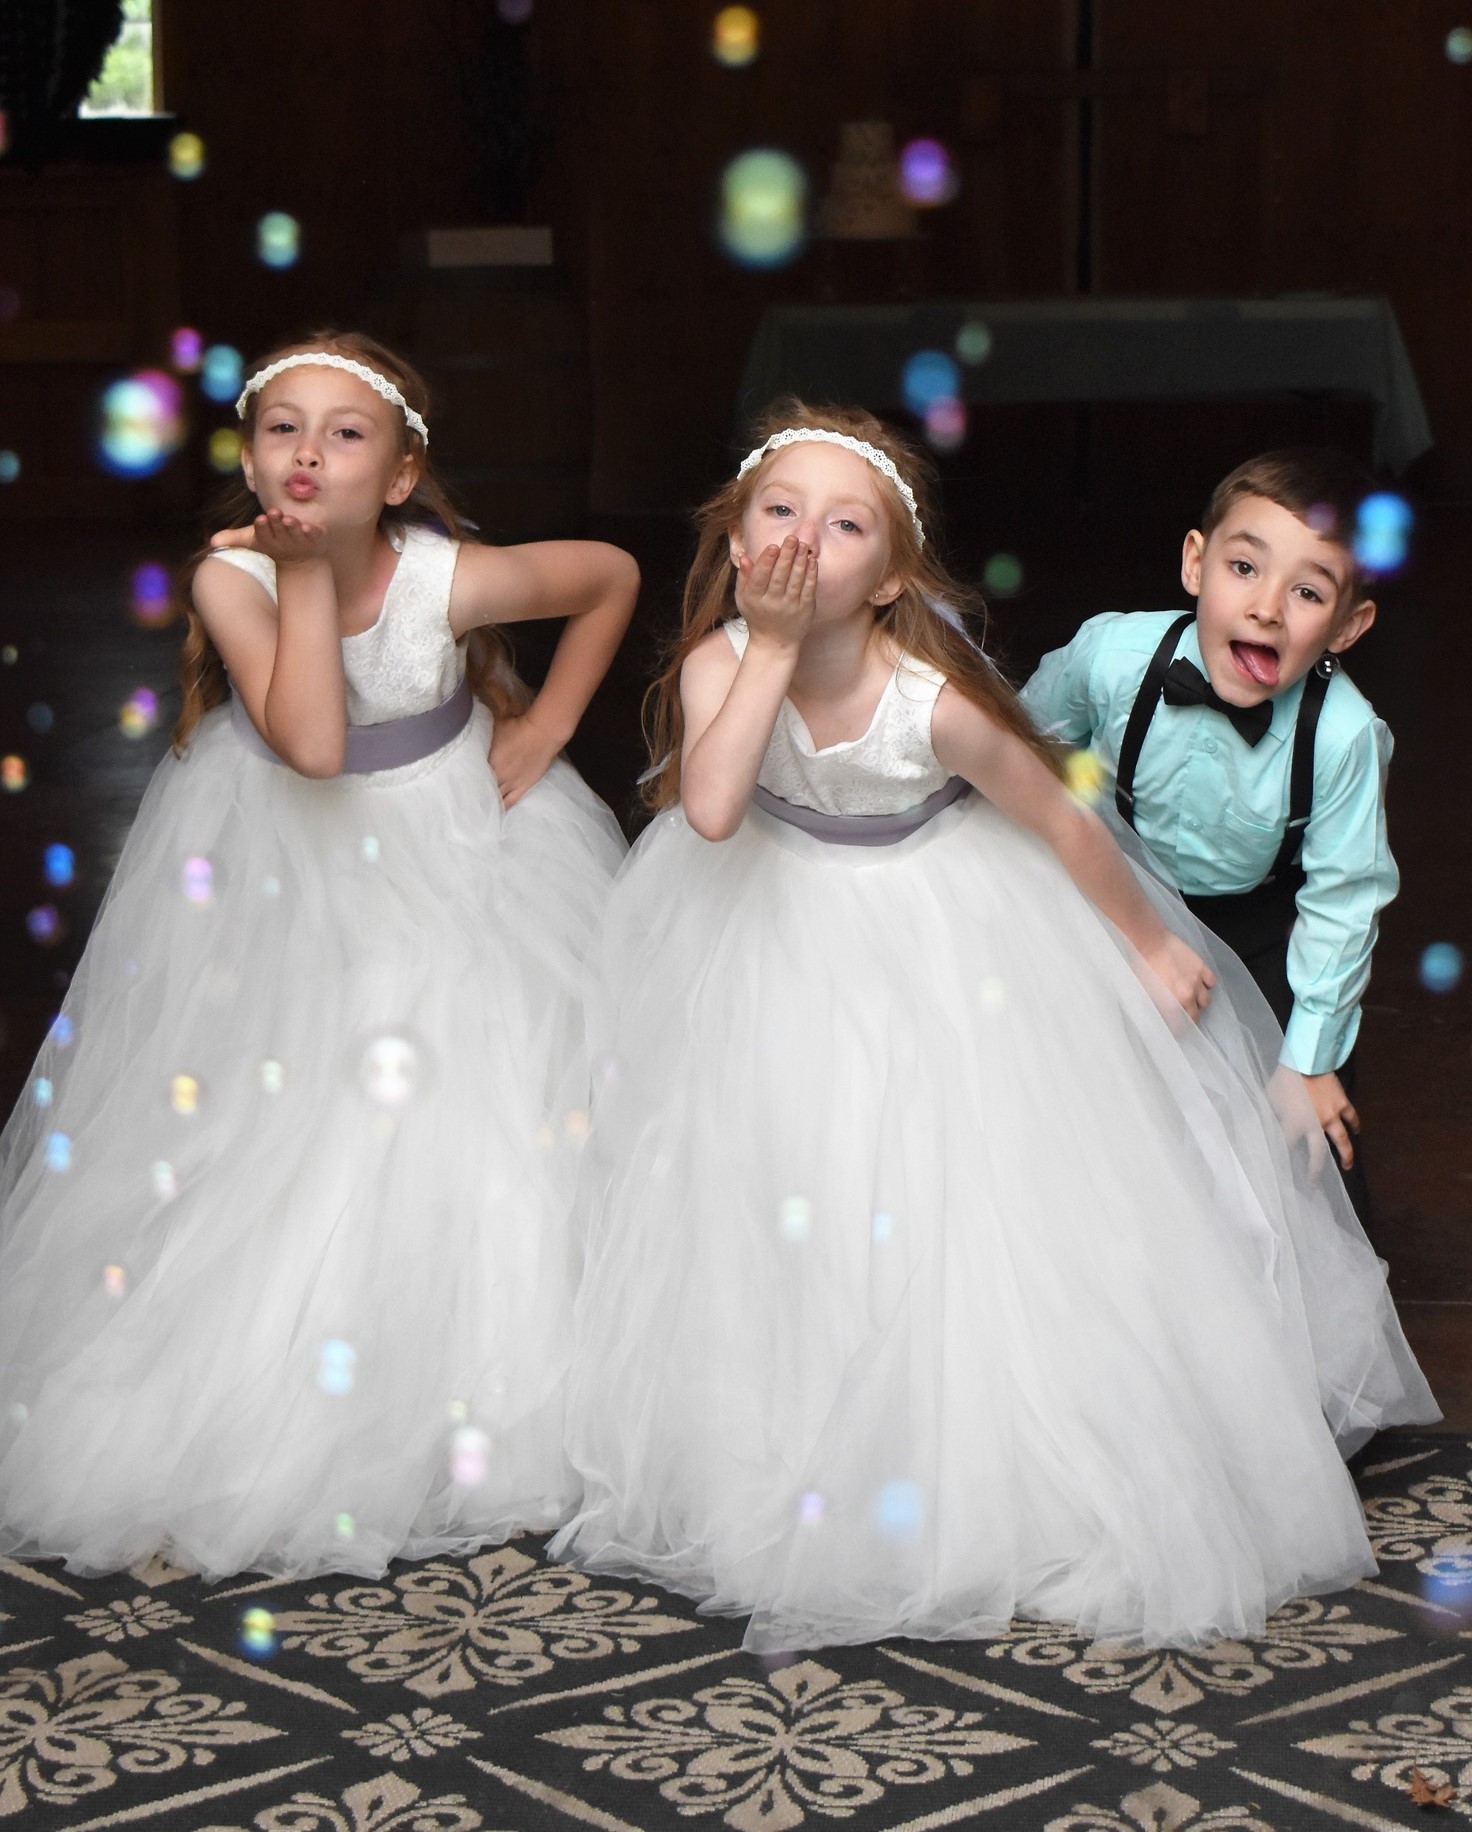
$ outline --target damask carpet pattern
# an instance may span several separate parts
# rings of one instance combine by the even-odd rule
[[[1460,1438],[1383,1438],[1357,1472],[1382,1572],[1351,1592],[1286,1606],[1261,1638],[1190,1654],[1105,1648],[1024,1623],[991,1643],[888,1644],[765,1661],[741,1652],[739,1623],[701,1618],[681,1599],[550,1565],[529,1539],[465,1560],[396,1566],[379,1584],[338,1577],[288,1585],[249,1579],[209,1588],[161,1563],[99,1581],[0,1560],[0,1829],[153,1827],[163,1832],[586,1832],[933,1832],[967,1826],[1004,1832],[1299,1832],[1299,1828],[1391,1828],[1472,1819],[1472,1445]]]

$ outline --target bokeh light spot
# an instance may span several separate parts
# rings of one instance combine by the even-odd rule
[[[754,10],[741,4],[723,7],[715,16],[712,33],[712,54],[718,62],[729,68],[745,67],[755,60],[760,50],[760,19]]]
[[[959,182],[948,151],[938,140],[919,138],[908,143],[901,152],[899,162],[899,179],[901,191],[911,204],[921,207],[936,207],[949,202],[958,194]]]
[[[156,475],[183,442],[185,431],[182,396],[178,381],[165,371],[145,370],[111,383],[101,397],[96,451],[100,465],[112,474],[134,480]]]
[[[790,155],[773,148],[757,148],[739,155],[727,165],[722,176],[719,237],[725,252],[736,262],[756,269],[781,266],[794,258],[804,244],[809,185],[802,167]]]
[[[361,856],[365,863],[376,863],[380,856],[380,843],[376,836],[367,835],[362,838],[360,848]]]
[[[238,350],[228,345],[218,344],[209,346],[204,352],[200,370],[200,387],[207,398],[218,403],[234,403],[243,385],[243,360]]]
[[[48,1034],[50,1040],[59,1048],[67,1048],[75,1038],[75,1026],[70,1016],[60,1012],[53,1021]]]
[[[1067,790],[1075,799],[1087,806],[1095,806],[1100,799],[1106,777],[1105,765],[1099,754],[1092,749],[1081,749],[1070,752],[1064,763],[1064,779]]]
[[[334,1338],[323,1342],[320,1349],[317,1382],[322,1391],[338,1397],[346,1395],[354,1386],[357,1357],[356,1350],[346,1341]]]
[[[285,1082],[285,1073],[283,1065],[275,1059],[268,1059],[261,1064],[260,1074],[261,1084],[264,1091],[274,1095],[281,1091]]]
[[[1463,977],[1465,961],[1462,951],[1450,942],[1431,943],[1423,952],[1419,964],[1419,979],[1427,990],[1437,994],[1445,994],[1454,990]]]
[[[204,346],[203,337],[197,329],[188,326],[176,329],[172,334],[170,342],[171,362],[178,372],[190,374],[198,372],[203,362]]]
[[[994,339],[987,325],[972,319],[961,326],[955,340],[955,350],[958,357],[967,364],[974,365],[984,362],[991,355]]]
[[[1472,62],[1472,27],[1460,26],[1450,29],[1445,42],[1445,54],[1450,61],[1458,65],[1466,65]]]
[[[30,778],[29,768],[25,759],[17,754],[9,754],[0,760],[0,784],[6,792],[13,794],[23,791],[28,785]]]
[[[70,1170],[73,1161],[72,1142],[69,1136],[60,1132],[53,1132],[48,1135],[45,1150],[45,1160],[48,1169],[58,1173],[64,1173]]]
[[[253,1658],[262,1659],[270,1657],[276,1650],[277,1643],[274,1618],[270,1611],[260,1606],[252,1606],[243,1612],[241,1621],[240,1644],[243,1651]]]
[[[30,910],[26,918],[27,931],[31,938],[38,946],[49,947],[56,945],[63,937],[64,927],[61,917],[54,905],[42,904]]]
[[[894,1481],[884,1485],[877,1494],[873,1508],[874,1523],[886,1537],[901,1541],[912,1541],[918,1537],[924,1525],[924,1498],[918,1485],[911,1481]]]
[[[1396,571],[1403,565],[1407,556],[1409,536],[1414,523],[1413,510],[1404,499],[1390,492],[1377,492],[1363,499],[1359,507],[1353,544],[1355,558],[1366,571],[1379,575]]]
[[[814,1527],[821,1524],[824,1518],[825,1508],[823,1496],[818,1491],[807,1491],[800,1498],[798,1513],[800,1522],[803,1526]]]
[[[197,134],[185,131],[173,136],[168,145],[168,164],[171,174],[178,179],[188,182],[200,176],[205,169],[206,153],[204,142]]]
[[[371,1038],[362,1050],[359,1062],[359,1079],[362,1089],[373,1104],[387,1111],[403,1109],[413,1097],[421,1079],[423,1067],[421,1048],[405,1033],[389,1031]]]
[[[52,843],[45,848],[43,855],[43,874],[47,883],[59,888],[71,885],[75,875],[75,857],[72,849],[63,843]]]
[[[21,462],[17,453],[10,449],[0,450],[0,484],[11,484],[19,478],[21,471]]]
[[[999,598],[1013,597],[1020,590],[1024,580],[1024,571],[1021,561],[1014,555],[1007,553],[998,553],[988,560],[983,570],[983,586],[987,593]]]
[[[783,1199],[780,1205],[780,1224],[783,1237],[791,1242],[801,1242],[807,1239],[811,1230],[813,1211],[811,1200],[799,1195],[792,1195]]]
[[[241,434],[235,428],[223,427],[212,432],[208,444],[208,461],[213,470],[223,475],[229,475],[239,470],[243,442]]]
[[[154,729],[158,722],[159,706],[157,695],[148,687],[139,687],[126,701],[119,714],[119,727],[125,737],[135,740],[144,737]]]
[[[170,1104],[174,1112],[183,1117],[193,1117],[198,1113],[202,1090],[196,1077],[181,1073],[172,1077],[169,1086]]]
[[[207,857],[197,856],[186,859],[181,872],[181,884],[186,900],[199,907],[208,907],[214,903],[214,873],[212,863]]]
[[[36,734],[47,734],[54,727],[55,715],[53,709],[48,704],[37,702],[28,707],[26,715],[27,723]]]
[[[127,1292],[127,1277],[124,1267],[115,1263],[104,1266],[103,1277],[104,1287],[108,1295],[115,1299],[121,1299]]]
[[[923,417],[933,403],[943,399],[958,399],[961,392],[961,378],[958,366],[951,356],[942,351],[927,349],[914,352],[905,363],[901,378],[902,396],[906,406],[917,416]]]
[[[174,1199],[178,1193],[177,1177],[172,1165],[166,1161],[155,1161],[151,1168],[151,1181],[154,1192],[161,1200],[168,1201]]]
[[[484,1482],[487,1472],[490,1441],[485,1431],[469,1425],[463,1425],[453,1432],[450,1461],[451,1478],[461,1488],[474,1488]]]
[[[32,1084],[32,1096],[35,1106],[39,1109],[48,1109],[52,1104],[54,1092],[53,1085],[50,1079],[45,1077],[36,1077]]]
[[[158,628],[170,621],[172,614],[170,575],[164,566],[155,562],[145,562],[134,569],[131,578],[131,612],[134,623],[144,628]]]
[[[936,450],[947,451],[958,449],[964,442],[967,430],[967,411],[963,402],[956,397],[942,396],[931,402],[925,412],[925,432],[928,443]]]
[[[295,264],[300,254],[300,227],[296,219],[284,212],[272,211],[260,217],[256,229],[256,247],[258,260],[272,269],[285,269]]]
[[[886,1212],[880,1211],[873,1214],[871,1230],[873,1241],[877,1244],[884,1244],[892,1239],[895,1231],[895,1221],[893,1216]]]

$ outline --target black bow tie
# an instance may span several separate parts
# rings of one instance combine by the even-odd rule
[[[1177,658],[1166,671],[1163,687],[1164,701],[1170,705],[1201,705],[1224,714],[1231,722],[1240,737],[1250,746],[1255,746],[1271,727],[1272,703],[1270,699],[1249,707],[1240,707],[1223,700],[1200,670],[1186,658]]]

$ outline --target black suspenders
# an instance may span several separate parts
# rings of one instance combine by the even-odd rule
[[[1271,884],[1293,868],[1312,809],[1315,735],[1327,688],[1338,661],[1328,653],[1319,660],[1307,678],[1296,724],[1289,778],[1288,817],[1279,850],[1262,884]],[[1184,613],[1170,624],[1148,665],[1125,727],[1117,769],[1115,797],[1119,815],[1134,828],[1134,777],[1143,745],[1162,693],[1165,677],[1181,634],[1194,619],[1194,613]]]

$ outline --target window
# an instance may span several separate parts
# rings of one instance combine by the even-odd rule
[[[153,43],[153,0],[123,0],[123,26],[77,112],[84,118],[149,115],[156,112]]]

